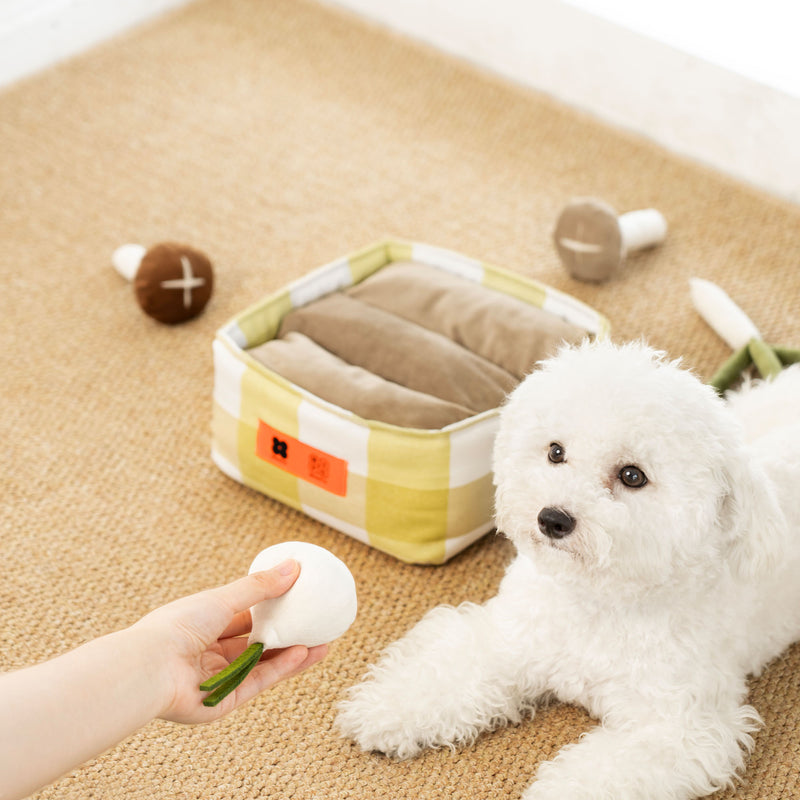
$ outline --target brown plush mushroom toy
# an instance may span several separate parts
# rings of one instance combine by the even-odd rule
[[[663,215],[655,209],[646,209],[628,212],[620,216],[609,204],[594,198],[575,198],[565,207],[558,220],[553,234],[556,248],[564,266],[573,277],[585,281],[599,282],[610,278],[622,264],[629,252],[654,246],[663,241],[666,235],[667,225]]]
[[[112,255],[112,263],[117,271],[128,280],[133,282],[136,298],[141,308],[150,316],[162,323],[177,324],[199,315],[205,307],[213,292],[213,272],[211,263],[205,254],[188,246],[172,243],[160,243],[147,250],[140,245],[134,244],[121,245]]]

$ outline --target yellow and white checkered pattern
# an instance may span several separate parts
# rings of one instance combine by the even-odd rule
[[[596,336],[607,334],[609,324],[600,314],[571,297],[507,271],[481,263],[449,251],[420,244],[384,241],[320,268],[243,312],[218,331],[213,345],[215,372],[211,457],[231,477],[403,561],[429,564],[442,563],[492,529],[493,490],[490,457],[499,415],[495,408],[438,430],[407,429],[360,418],[297,387],[251,358],[245,350],[275,337],[285,313],[330,293],[351,286],[392,262],[410,260],[440,268],[545,309]],[[348,488],[342,497],[266,461],[256,453],[256,438],[260,422],[310,447],[346,462]]]

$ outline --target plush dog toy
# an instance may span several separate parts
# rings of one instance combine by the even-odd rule
[[[167,324],[175,324],[189,320],[202,312],[211,297],[214,279],[211,262],[205,254],[189,246],[172,243],[161,243],[147,249],[137,244],[127,244],[117,248],[112,255],[112,264],[121,275],[133,283],[137,301],[144,312],[158,321]]]
[[[667,231],[667,222],[657,209],[642,209],[618,215],[615,209],[600,199],[589,197],[572,199],[562,211],[557,221],[553,235],[555,247],[564,267],[573,278],[590,282],[602,282],[614,276],[620,269],[629,253],[653,247],[664,241]]]
[[[693,304],[703,318],[735,352],[713,376],[710,382],[720,393],[725,393],[752,364],[763,378],[774,378],[786,365],[800,362],[800,350],[787,347],[767,345],[764,341],[756,326],[736,303],[718,286],[704,279],[692,278],[690,282],[690,291]]]
[[[391,646],[341,706],[337,726],[364,748],[407,759],[427,747],[463,746],[497,725],[517,722],[548,698],[582,706],[602,723],[540,767],[524,800],[689,800],[729,785],[743,768],[761,717],[746,701],[747,681],[800,635],[800,365],[722,400],[712,388],[644,346],[601,342],[563,351],[524,380],[504,406],[494,453],[497,526],[514,542],[517,552],[495,597],[484,604],[434,608],[404,638]]]
[[[252,562],[248,573],[267,570],[290,558],[296,560],[301,566],[301,573],[292,587],[285,595],[259,603],[251,609],[252,627],[248,648],[225,669],[200,685],[200,690],[211,692],[202,702],[207,706],[215,706],[241,684],[258,662],[264,649],[282,648],[300,644],[310,647],[330,642],[343,634],[354,621],[357,611],[357,597],[354,579],[346,565],[324,548],[306,542],[284,542],[261,551]]]

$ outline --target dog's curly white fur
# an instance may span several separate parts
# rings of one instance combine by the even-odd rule
[[[755,385],[725,401],[680,366],[640,344],[618,346],[601,342],[564,350],[521,383],[504,406],[494,454],[497,524],[518,549],[496,596],[483,605],[435,608],[399,642],[390,646],[364,682],[353,688],[339,710],[338,727],[363,747],[406,759],[427,747],[453,747],[473,741],[481,732],[522,718],[546,697],[584,706],[601,724],[539,768],[524,800],[673,800],[702,796],[731,783],[742,770],[761,718],[746,701],[746,681],[800,635],[800,367],[789,368],[774,381]]]

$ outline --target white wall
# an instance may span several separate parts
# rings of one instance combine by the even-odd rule
[[[796,0],[675,0],[656,3],[645,0],[565,0],[571,5],[652,39],[800,99],[800,48],[798,44],[798,29],[800,25],[800,6]]]
[[[800,203],[800,49],[795,42],[800,26],[800,3],[791,0],[571,0],[330,0],[418,39],[591,112],[608,121],[650,137],[666,147]]]
[[[0,88],[63,59],[76,54],[118,33],[170,9],[185,4],[189,0],[0,0]]]

